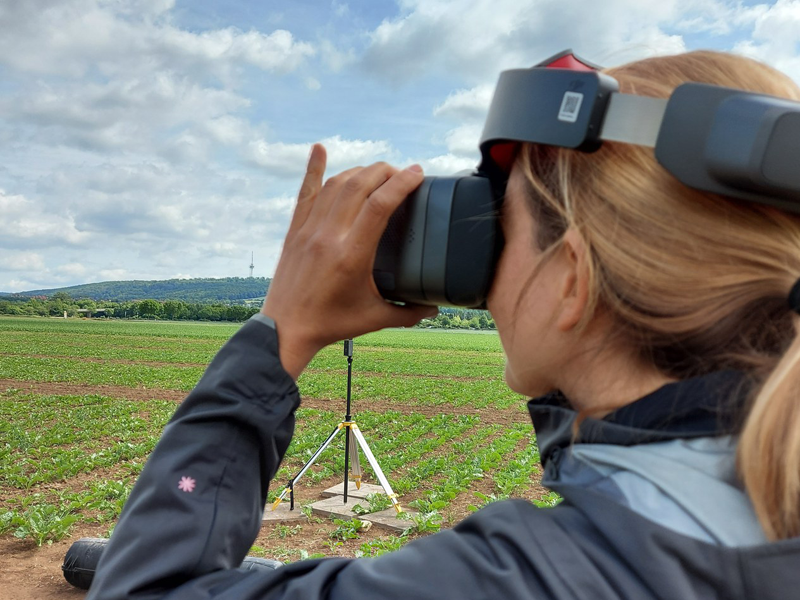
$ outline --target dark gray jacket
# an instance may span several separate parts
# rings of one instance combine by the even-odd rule
[[[453,528],[408,544],[398,551],[376,559],[325,559],[292,563],[270,573],[236,570],[259,530],[268,486],[290,441],[299,397],[295,384],[279,364],[275,330],[251,320],[222,348],[195,389],[178,409],[144,469],[124,509],[88,595],[88,600],[312,598],[480,599],[523,598],[539,599],[756,598],[766,600],[800,597],[800,540],[732,547],[700,540],[654,522],[595,485],[581,486],[562,481],[558,491],[566,498],[556,509],[538,509],[524,500],[493,503]],[[586,435],[606,444],[634,445],[684,437],[706,437],[720,419],[689,418],[693,410],[687,408],[686,422],[667,434],[624,422],[632,413],[588,423]],[[532,408],[551,480],[568,452],[570,412],[554,397]]]

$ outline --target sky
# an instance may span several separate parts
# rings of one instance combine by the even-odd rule
[[[499,71],[530,66],[568,47],[591,62],[612,66],[644,57],[707,48],[740,53],[776,66],[800,83],[800,0],[765,3],[725,0],[249,0],[0,0],[0,291],[11,292],[112,280],[248,276],[252,251],[256,277],[273,275],[311,143],[324,142],[329,152],[328,174],[383,159],[402,168],[417,161],[431,175],[452,173],[476,166],[478,138]]]

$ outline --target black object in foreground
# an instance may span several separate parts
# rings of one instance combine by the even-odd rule
[[[109,540],[102,538],[82,538],[72,544],[72,545],[66,554],[62,568],[66,581],[77,588],[84,589],[89,589],[95,574],[97,566]],[[240,569],[247,570],[258,570],[271,571],[283,565],[280,561],[248,556],[242,561]]]

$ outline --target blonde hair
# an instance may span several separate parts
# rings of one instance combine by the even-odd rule
[[[788,293],[800,275],[800,217],[766,206],[734,201],[684,187],[656,162],[651,148],[606,142],[598,152],[591,154],[525,144],[517,160],[525,172],[538,229],[536,238],[542,250],[553,251],[569,227],[582,234],[590,255],[590,307],[588,318],[599,308],[615,316],[619,335],[647,361],[668,376],[683,379],[725,369],[745,372],[757,389],[739,441],[738,458],[740,473],[765,532],[770,540],[800,536],[800,344],[795,335],[794,313],[788,308]],[[704,82],[800,100],[800,90],[789,78],[760,63],[732,55],[704,51],[645,60],[606,71],[620,82],[621,92],[667,98],[675,87],[687,81]]]

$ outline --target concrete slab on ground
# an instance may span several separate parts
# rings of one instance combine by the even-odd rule
[[[267,522],[272,522],[291,521],[305,518],[300,508],[299,504],[295,503],[295,509],[290,511],[290,503],[287,498],[287,501],[282,502],[273,512],[271,504],[266,505],[262,519],[262,523]]]
[[[385,510],[360,517],[359,519],[372,521],[375,527],[380,527],[396,533],[401,533],[413,524],[413,521],[409,519],[399,519],[398,514],[394,508],[390,508]],[[404,510],[408,515],[417,514],[417,511],[409,510]]]
[[[312,513],[318,516],[350,519],[358,516],[351,510],[355,505],[363,502],[363,499],[355,498],[348,498],[347,504],[343,502],[343,496],[334,496],[315,502],[310,505],[312,509]]]
[[[323,517],[329,517],[343,519],[355,519],[371,521],[377,527],[389,530],[395,533],[400,533],[411,525],[411,521],[399,519],[394,508],[390,508],[382,511],[361,516],[356,515],[352,510],[355,505],[360,503],[363,499],[349,498],[347,503],[343,503],[343,496],[334,496],[311,504],[313,514]],[[412,513],[416,511],[406,511]]]
[[[385,494],[383,488],[379,485],[370,484],[366,483],[362,483],[360,489],[358,489],[353,481],[350,481],[348,487],[348,501],[351,497],[354,498],[365,499],[368,494],[377,493],[381,493]],[[321,495],[325,497],[343,496],[344,488],[344,483],[342,482],[323,491]]]

